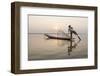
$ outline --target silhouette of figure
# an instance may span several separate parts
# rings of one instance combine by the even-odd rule
[[[68,29],[69,27],[68,32],[70,32],[70,37],[72,40],[72,34],[76,35],[79,39],[80,41],[81,39],[77,33],[70,24],[68,27]]]

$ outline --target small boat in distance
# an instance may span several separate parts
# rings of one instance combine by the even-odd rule
[[[51,39],[55,39],[62,40],[70,40],[68,41],[73,40],[74,40],[74,38],[72,39],[68,37],[69,38],[65,37],[61,37],[53,36],[47,34],[43,34],[46,36]]]

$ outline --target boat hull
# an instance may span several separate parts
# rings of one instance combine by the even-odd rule
[[[43,34],[46,36],[51,39],[55,39],[62,40],[73,40],[71,38],[67,38],[61,37],[57,37],[46,34]]]

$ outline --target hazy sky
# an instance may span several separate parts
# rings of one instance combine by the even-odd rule
[[[75,30],[79,33],[87,33],[88,29],[88,18],[86,17],[72,17],[64,16],[66,17],[62,16],[50,16],[36,15],[31,15],[27,16],[29,17],[29,23],[28,21],[29,27],[28,31],[29,29],[29,33],[55,33],[59,31],[59,30],[63,30],[65,32],[69,31],[68,30],[68,25],[70,24],[74,29]]]

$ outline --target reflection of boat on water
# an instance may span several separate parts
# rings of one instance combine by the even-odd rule
[[[48,36],[47,40],[50,39],[62,40],[68,40],[69,43],[64,43],[67,44],[68,44],[67,51],[68,49],[68,54],[70,57],[70,54],[77,46],[81,40],[76,41],[78,40],[75,41],[75,38],[72,38],[72,40],[69,36],[67,37],[68,36],[63,37],[65,36],[61,36],[57,35],[59,36],[48,34],[44,34],[47,38]],[[64,41],[64,42],[65,42],[66,41]],[[63,46],[64,46],[64,45],[63,44]]]
[[[68,37],[59,37],[46,34],[43,34],[46,36],[51,39],[55,39],[62,40],[73,40],[75,38],[72,39]]]
[[[70,53],[71,53],[73,49],[75,49],[77,45],[78,45],[81,40],[81,39],[77,33],[77,32],[72,29],[74,28],[69,25],[69,29],[67,30],[71,33],[65,33],[64,31],[60,31],[61,33],[57,32],[57,36],[55,36],[45,33],[47,34],[43,34],[47,37],[49,38],[47,39],[52,39],[63,40],[68,40],[69,44],[67,48],[68,48],[68,55],[70,55]],[[76,42],[75,39],[74,37],[73,39],[73,34],[77,36],[79,39],[80,40]],[[62,36],[58,36],[61,34],[62,33]],[[64,41],[64,42],[65,42],[66,41]],[[73,45],[73,43],[74,43],[74,44]]]

